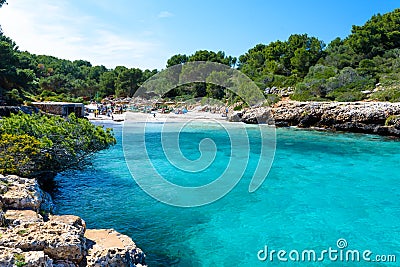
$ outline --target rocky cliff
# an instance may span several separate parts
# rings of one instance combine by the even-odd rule
[[[306,102],[287,101],[281,102],[270,108],[262,108],[249,109],[239,112],[230,114],[228,118],[231,121],[240,121],[253,124],[258,123],[263,123],[274,124],[279,127],[296,126],[303,128],[308,128],[313,127],[342,131],[377,134],[400,137],[400,103],[374,102]]]
[[[70,215],[58,216],[49,215],[53,205],[50,196],[41,190],[36,180],[23,178],[16,176],[6,176],[0,175],[0,266],[9,267],[20,266],[33,267],[44,266],[65,267],[90,266],[103,267],[145,266],[145,255],[128,236],[123,235],[111,229],[105,230],[93,230],[87,229],[84,221],[79,217]]]

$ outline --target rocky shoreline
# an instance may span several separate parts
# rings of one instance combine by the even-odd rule
[[[400,103],[378,102],[310,102],[282,101],[271,107],[264,107],[249,109],[239,112],[234,112],[228,116],[228,121],[241,122],[251,124],[264,123],[276,125],[278,127],[283,127],[296,126],[300,128],[315,128],[360,133],[374,134],[400,137]]]
[[[78,267],[89,266],[104,267],[145,266],[145,255],[141,249],[136,246],[132,239],[111,229],[86,229],[86,224],[80,217],[71,215],[56,216],[51,214],[53,207],[50,195],[43,191],[35,179],[22,178],[14,175],[4,176],[0,174],[0,266],[9,267],[19,266],[34,267]]]

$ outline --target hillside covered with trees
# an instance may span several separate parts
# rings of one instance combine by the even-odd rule
[[[191,55],[176,54],[167,61],[166,67],[196,61],[209,61],[221,63],[240,70],[251,78],[263,92],[267,88],[290,88],[293,93],[289,96],[295,100],[316,100],[355,101],[365,99],[400,102],[400,8],[391,12],[383,15],[379,14],[375,15],[362,26],[353,26],[350,35],[343,39],[337,38],[327,45],[321,39],[305,34],[294,34],[284,41],[275,41],[268,44],[259,44],[237,58],[225,55],[223,51],[216,52],[204,50],[197,51]],[[104,66],[93,66],[90,62],[83,60],[72,61],[44,55],[37,55],[24,51],[20,51],[17,45],[0,30],[0,104],[15,105],[23,102],[48,100],[59,101],[84,101],[101,98],[110,95],[121,97],[133,95],[143,82],[159,71],[155,70],[144,70],[119,66],[113,69],[108,69]],[[176,88],[165,95],[164,97],[186,99],[205,96],[225,100],[228,92],[223,88],[203,83],[195,83]],[[6,1],[0,0],[0,7]],[[238,98],[230,97],[233,102]]]
[[[125,96],[132,95],[142,82],[146,80],[157,72],[157,70],[141,70],[137,68],[128,68],[121,66],[111,70],[103,66],[92,66],[90,62],[82,60],[71,61],[43,55],[35,55],[28,52],[23,52],[18,50],[18,46],[9,38],[0,33],[0,101],[7,102],[7,104],[16,104],[26,100],[30,101],[35,100],[51,100],[55,101],[60,100],[79,102],[91,99],[100,98],[109,95]]]
[[[273,42],[268,45],[259,44],[240,57],[239,68],[257,82],[260,88],[273,87],[294,87],[295,91],[291,98],[298,100],[326,100],[349,101],[360,100],[368,96],[372,99],[387,101],[400,101],[400,78],[399,74],[400,52],[400,8],[392,12],[382,15],[378,14],[374,16],[362,26],[353,26],[351,35],[344,39],[337,38],[326,46],[322,40],[305,35],[291,35],[287,41],[279,41]],[[372,93],[378,83],[385,89]]]

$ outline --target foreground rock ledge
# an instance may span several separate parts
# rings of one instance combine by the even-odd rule
[[[88,249],[87,262],[88,266],[143,266],[142,264],[145,260],[145,255],[128,236],[123,235],[111,229],[103,229],[101,230],[86,230],[85,236],[89,242],[87,243]]]
[[[132,239],[111,229],[103,230],[92,230],[86,229],[86,224],[80,217],[71,215],[53,216],[47,214],[52,206],[48,195],[40,189],[36,180],[23,178],[16,176],[6,176],[0,175],[0,266],[5,267],[24,266],[29,267],[48,266],[61,267],[90,266],[103,267],[145,266],[145,255],[141,249],[136,246]],[[43,216],[40,213],[47,215]]]

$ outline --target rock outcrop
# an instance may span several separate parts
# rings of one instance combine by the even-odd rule
[[[15,226],[27,223],[41,222],[43,221],[43,217],[41,215],[36,212],[32,210],[7,210],[4,215],[4,224],[9,225]]]
[[[1,190],[3,191],[2,196],[2,202],[5,209],[10,209],[19,210],[28,209],[36,211],[39,211],[42,202],[44,202],[45,194],[40,188],[38,182],[34,179],[22,178],[14,175],[3,177],[0,176],[0,182],[3,186]]]
[[[283,88],[279,88],[274,86],[275,87],[268,87],[264,89],[264,92],[267,94],[275,94],[281,96],[286,97],[294,93],[294,88],[292,87]]]
[[[113,230],[87,230],[85,222],[80,217],[71,215],[55,216],[50,215],[44,216],[40,215],[44,208],[53,207],[49,202],[49,195],[41,190],[36,180],[23,178],[16,176],[0,176],[0,266],[38,266],[71,267],[94,266],[98,267],[127,266],[145,266],[145,254],[135,244],[132,239]]]
[[[270,110],[266,108],[259,108],[250,109],[246,110],[242,115],[242,121],[249,124],[274,124],[274,120]]]
[[[241,112],[234,112],[228,116],[228,120],[231,122],[240,122],[242,121],[243,113]]]
[[[400,137],[400,103],[374,102],[307,102],[286,101],[277,103],[274,107],[268,108],[257,108],[244,110],[241,121],[247,123],[263,123],[274,124],[279,127],[296,126],[303,128],[308,128],[313,127],[333,130],[396,136]]]
[[[45,255],[43,251],[34,251],[24,252],[20,249],[0,247],[0,266],[9,267],[19,266],[30,267],[47,267],[54,266],[52,260],[46,255]]]
[[[88,266],[102,266],[106,267],[131,266],[141,266],[145,259],[145,255],[142,250],[138,248],[132,240],[132,239],[113,230],[107,230],[86,230],[85,236],[88,241],[88,251],[87,262]]]
[[[42,251],[51,258],[57,260],[67,259],[77,263],[81,262],[85,255],[86,246],[86,241],[84,238],[84,230],[64,223],[48,221],[48,222],[27,223],[7,229],[2,233],[0,240],[0,246],[11,248],[18,248],[24,251]]]

